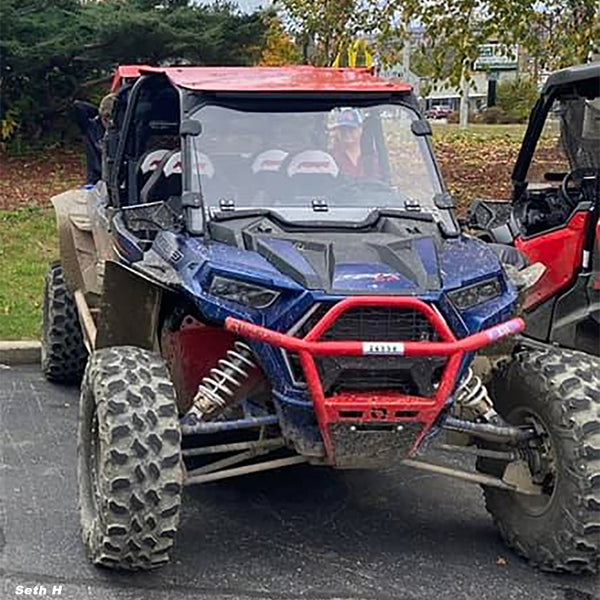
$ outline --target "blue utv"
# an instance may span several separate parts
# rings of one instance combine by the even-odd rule
[[[499,417],[482,381],[469,367],[477,351],[503,355],[525,324],[516,315],[525,270],[504,269],[498,248],[462,233],[431,149],[429,124],[421,116],[410,86],[377,78],[365,69],[140,67],[121,67],[104,106],[100,180],[54,198],[62,260],[50,267],[45,288],[42,367],[47,379],[59,382],[82,380],[78,442],[78,474],[83,542],[93,564],[124,569],[149,569],[167,563],[177,531],[183,487],[303,463],[343,468],[381,468],[399,464],[464,479],[522,498],[546,493],[530,467],[548,449],[539,432],[527,423],[512,427]],[[437,449],[501,461],[505,468],[493,475],[429,460],[424,456],[429,440],[445,430],[447,438]]]

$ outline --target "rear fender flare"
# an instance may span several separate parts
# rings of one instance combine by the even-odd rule
[[[79,289],[84,291],[98,294],[100,292],[97,271],[97,260],[91,224],[88,214],[87,200],[89,192],[83,188],[67,191],[51,198],[51,202],[55,211],[60,253],[60,259],[67,288],[72,294]]]

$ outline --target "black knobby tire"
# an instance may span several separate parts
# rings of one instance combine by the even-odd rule
[[[174,389],[164,362],[160,356],[139,348],[126,346],[100,350],[93,353],[88,361],[81,392],[78,446],[78,471],[79,501],[82,537],[90,559],[97,565],[129,570],[152,569],[168,562],[178,524],[183,478],[183,464],[181,456],[181,437]]]
[[[484,486],[485,504],[507,544],[542,570],[574,573],[597,572],[600,566],[600,360],[596,357],[571,350],[549,347],[521,351],[495,374],[490,389],[497,411],[512,424],[537,423],[542,427],[547,440],[552,474],[542,485],[551,484],[543,497],[530,497]],[[505,466],[497,461],[479,459],[479,470],[501,477]]]
[[[61,383],[77,383],[81,380],[86,364],[88,353],[85,347],[81,328],[74,300],[65,283],[61,263],[52,263],[49,268],[44,281],[43,309],[42,352],[42,370],[45,377],[50,381]]]

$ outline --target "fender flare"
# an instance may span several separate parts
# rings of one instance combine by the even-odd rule
[[[97,324],[96,349],[114,346],[131,345],[154,351],[159,349],[158,330],[161,304],[164,291],[168,289],[132,268],[112,260],[106,260],[105,265],[102,292],[100,298]]]
[[[100,288],[97,273],[97,261],[91,223],[88,214],[88,191],[80,187],[80,189],[70,190],[50,198],[55,212],[59,241],[60,259],[67,288],[72,293],[79,289],[85,292],[100,293]]]

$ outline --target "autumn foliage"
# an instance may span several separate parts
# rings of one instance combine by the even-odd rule
[[[259,64],[262,66],[280,66],[301,63],[302,57],[292,37],[285,31],[281,22],[275,15],[268,16],[268,25],[265,37],[265,44],[261,54]]]

